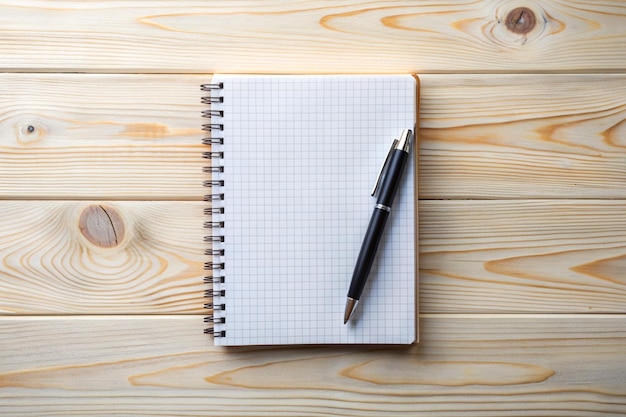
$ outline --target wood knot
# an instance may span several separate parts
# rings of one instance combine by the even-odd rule
[[[84,237],[91,243],[96,246],[103,248],[110,248],[118,246],[124,239],[126,227],[120,214],[113,208],[100,205],[90,205],[83,210],[80,216],[79,223],[79,228]]]
[[[524,7],[518,7],[509,12],[506,18],[505,23],[506,27],[512,32],[518,34],[526,34],[532,31],[536,24],[537,20],[535,15],[533,11],[528,8]]]
[[[40,141],[43,139],[46,133],[45,129],[41,125],[36,122],[30,122],[32,123],[22,124],[21,123],[16,126],[16,130],[17,142],[24,145],[30,145]]]

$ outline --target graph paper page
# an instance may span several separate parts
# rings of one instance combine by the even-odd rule
[[[357,257],[375,202],[370,193],[377,173],[391,143],[406,128],[413,129],[415,122],[416,91],[415,80],[412,76],[265,76],[215,75],[212,83],[223,83],[223,103],[213,105],[212,109],[223,110],[223,144],[215,148],[223,151],[224,213],[223,271],[225,296],[219,300],[225,305],[225,323],[218,325],[224,336],[215,339],[216,344],[227,345],[411,343],[416,339],[415,202],[415,143],[364,293],[351,320],[344,325],[343,318],[347,292]]]

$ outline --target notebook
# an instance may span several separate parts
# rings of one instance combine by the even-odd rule
[[[409,75],[265,76],[215,74],[202,88],[206,93],[204,116],[211,119],[205,124],[209,179],[205,182],[211,189],[208,195],[209,235],[207,289],[209,316],[205,319],[217,345],[338,344],[410,344],[417,339],[416,208],[416,143],[412,145],[409,161],[364,292],[352,318],[344,325],[343,318],[346,296],[357,257],[375,202],[370,193],[378,171],[392,141],[405,129],[414,129],[416,123],[418,88],[417,78]]]

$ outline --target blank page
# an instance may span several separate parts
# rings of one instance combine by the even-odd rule
[[[224,256],[218,259],[225,263],[223,284],[214,284],[226,294],[215,301],[225,305],[225,310],[214,313],[225,317],[225,322],[215,327],[225,335],[214,340],[217,345],[233,345],[388,343],[411,343],[416,340],[415,169],[415,143],[382,240],[365,290],[351,320],[344,326],[343,319],[346,297],[356,260],[375,202],[370,193],[377,173],[391,143],[406,128],[415,130],[416,82],[412,76],[263,76],[215,75],[212,83],[223,83],[223,103],[211,105],[213,110],[223,110],[223,145],[214,146],[214,151],[223,151],[224,172],[217,175],[224,180],[223,216]]]

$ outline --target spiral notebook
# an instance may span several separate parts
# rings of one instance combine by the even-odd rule
[[[208,147],[205,157],[210,159],[208,185],[209,242],[206,280],[209,314],[206,321],[217,345],[333,344],[409,344],[417,340],[416,207],[416,143],[411,151],[410,159],[361,301],[350,321],[344,325],[343,316],[347,291],[360,247],[375,201],[369,193],[391,142],[405,128],[414,129],[416,123],[418,88],[417,78],[409,75],[341,76],[268,76],[214,75],[210,82],[203,85],[207,136],[204,141]]]

